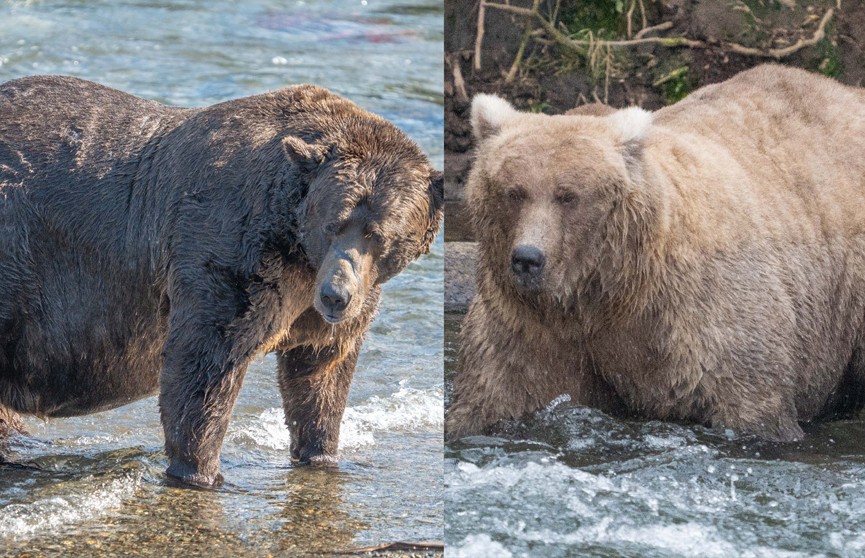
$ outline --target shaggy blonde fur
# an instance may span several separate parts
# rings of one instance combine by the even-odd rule
[[[500,419],[522,416],[566,392],[578,403],[652,419],[685,420],[754,433],[767,439],[792,440],[802,437],[800,423],[861,408],[865,384],[865,93],[823,77],[774,64],[745,71],[727,82],[700,89],[681,102],[650,115],[636,109],[613,112],[598,110],[559,116],[507,112],[498,104],[494,126],[484,121],[489,111],[480,111],[473,125],[480,148],[467,186],[479,248],[478,293],[463,324],[459,368],[446,428],[450,438],[480,432]],[[518,244],[541,249],[546,259],[537,284],[527,287],[515,280],[510,257]]]

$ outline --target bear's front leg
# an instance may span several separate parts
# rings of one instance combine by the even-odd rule
[[[27,433],[23,422],[20,416],[10,409],[1,404],[0,405],[0,440],[14,434],[25,434]]]
[[[220,467],[221,446],[248,363],[268,332],[255,329],[256,320],[242,319],[248,311],[244,306],[242,297],[235,295],[238,290],[210,277],[201,281],[208,289],[177,288],[173,293],[168,335],[164,348],[164,358],[160,381],[159,405],[165,437],[165,450],[170,461],[167,474],[187,483],[210,487],[221,482]]]
[[[301,346],[277,354],[278,364],[279,384],[283,400],[286,423],[291,434],[291,458],[302,463],[323,463],[334,462],[338,447],[340,424],[347,402],[349,390],[361,344],[360,340],[351,340],[343,344],[337,344],[323,347]]]
[[[221,447],[233,407],[240,389],[247,362],[233,358],[231,347],[215,335],[204,336],[199,328],[190,328],[198,330],[198,335],[192,336],[173,332],[166,345],[164,366],[160,379],[160,395],[159,402],[165,437],[165,448],[170,461],[167,474],[187,483],[203,486],[212,486],[221,482],[220,465]]]
[[[487,428],[504,419],[517,419],[526,414],[543,408],[559,395],[568,394],[573,403],[592,406],[608,412],[619,410],[622,404],[609,385],[604,382],[589,361],[587,352],[577,339],[566,337],[560,329],[535,319],[529,309],[516,309],[506,315],[480,296],[473,301],[462,324],[459,356],[452,400],[445,424],[445,433],[448,440],[484,433]]]

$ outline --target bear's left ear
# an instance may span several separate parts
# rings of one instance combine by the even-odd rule
[[[626,144],[643,139],[651,128],[653,118],[652,113],[636,106],[632,106],[627,108],[615,111],[607,115],[606,117],[612,126],[620,135],[622,143]]]
[[[427,230],[423,238],[419,255],[428,254],[432,243],[439,230],[444,212],[444,190],[443,186],[444,180],[442,171],[432,170],[429,178],[430,182],[428,190],[429,198],[429,209]]]
[[[509,102],[495,95],[479,94],[473,98],[471,109],[471,119],[472,129],[475,139],[479,142],[498,134],[505,122],[520,114]]]
[[[638,173],[641,165],[644,139],[651,129],[653,117],[652,113],[639,107],[629,107],[614,112],[605,117],[618,136],[618,143],[628,169],[632,174]]]
[[[282,146],[285,156],[294,163],[305,173],[310,173],[317,169],[324,162],[327,151],[325,146],[317,144],[311,144],[296,136],[287,136],[282,139]]]

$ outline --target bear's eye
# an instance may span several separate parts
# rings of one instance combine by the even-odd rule
[[[558,204],[567,205],[575,203],[578,198],[574,192],[568,191],[556,193],[555,200]]]
[[[383,235],[379,232],[375,230],[367,230],[365,235],[367,239],[371,241],[377,248],[383,247],[385,243],[385,239]]]
[[[525,200],[526,196],[525,190],[518,187],[509,189],[506,194],[509,201],[518,202]]]

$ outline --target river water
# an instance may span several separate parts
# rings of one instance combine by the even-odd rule
[[[865,424],[861,419],[814,425],[805,428],[806,438],[798,444],[773,444],[694,426],[617,420],[561,399],[533,416],[504,425],[496,437],[472,437],[445,447],[446,542],[449,557],[572,556],[635,557],[768,557],[865,556]],[[452,384],[458,345],[456,338],[462,314],[448,314],[445,319],[446,401]]]
[[[291,466],[272,355],[250,367],[224,444],[222,466],[227,484],[218,490],[178,489],[167,483],[156,399],[152,398],[119,409],[81,418],[26,422],[34,438],[12,440],[3,453],[18,465],[0,464],[0,555],[87,556],[99,553],[130,556],[256,556],[333,551],[400,540],[441,540],[443,516],[442,443],[442,238],[438,238],[432,252],[385,285],[381,312],[364,343],[342,427],[339,467],[331,470]],[[304,82],[324,86],[393,121],[419,143],[439,169],[442,165],[442,8],[439,0],[244,1],[213,0],[37,1],[0,2],[0,82],[32,74],[63,73],[97,81],[140,96],[180,106],[200,106]]]

